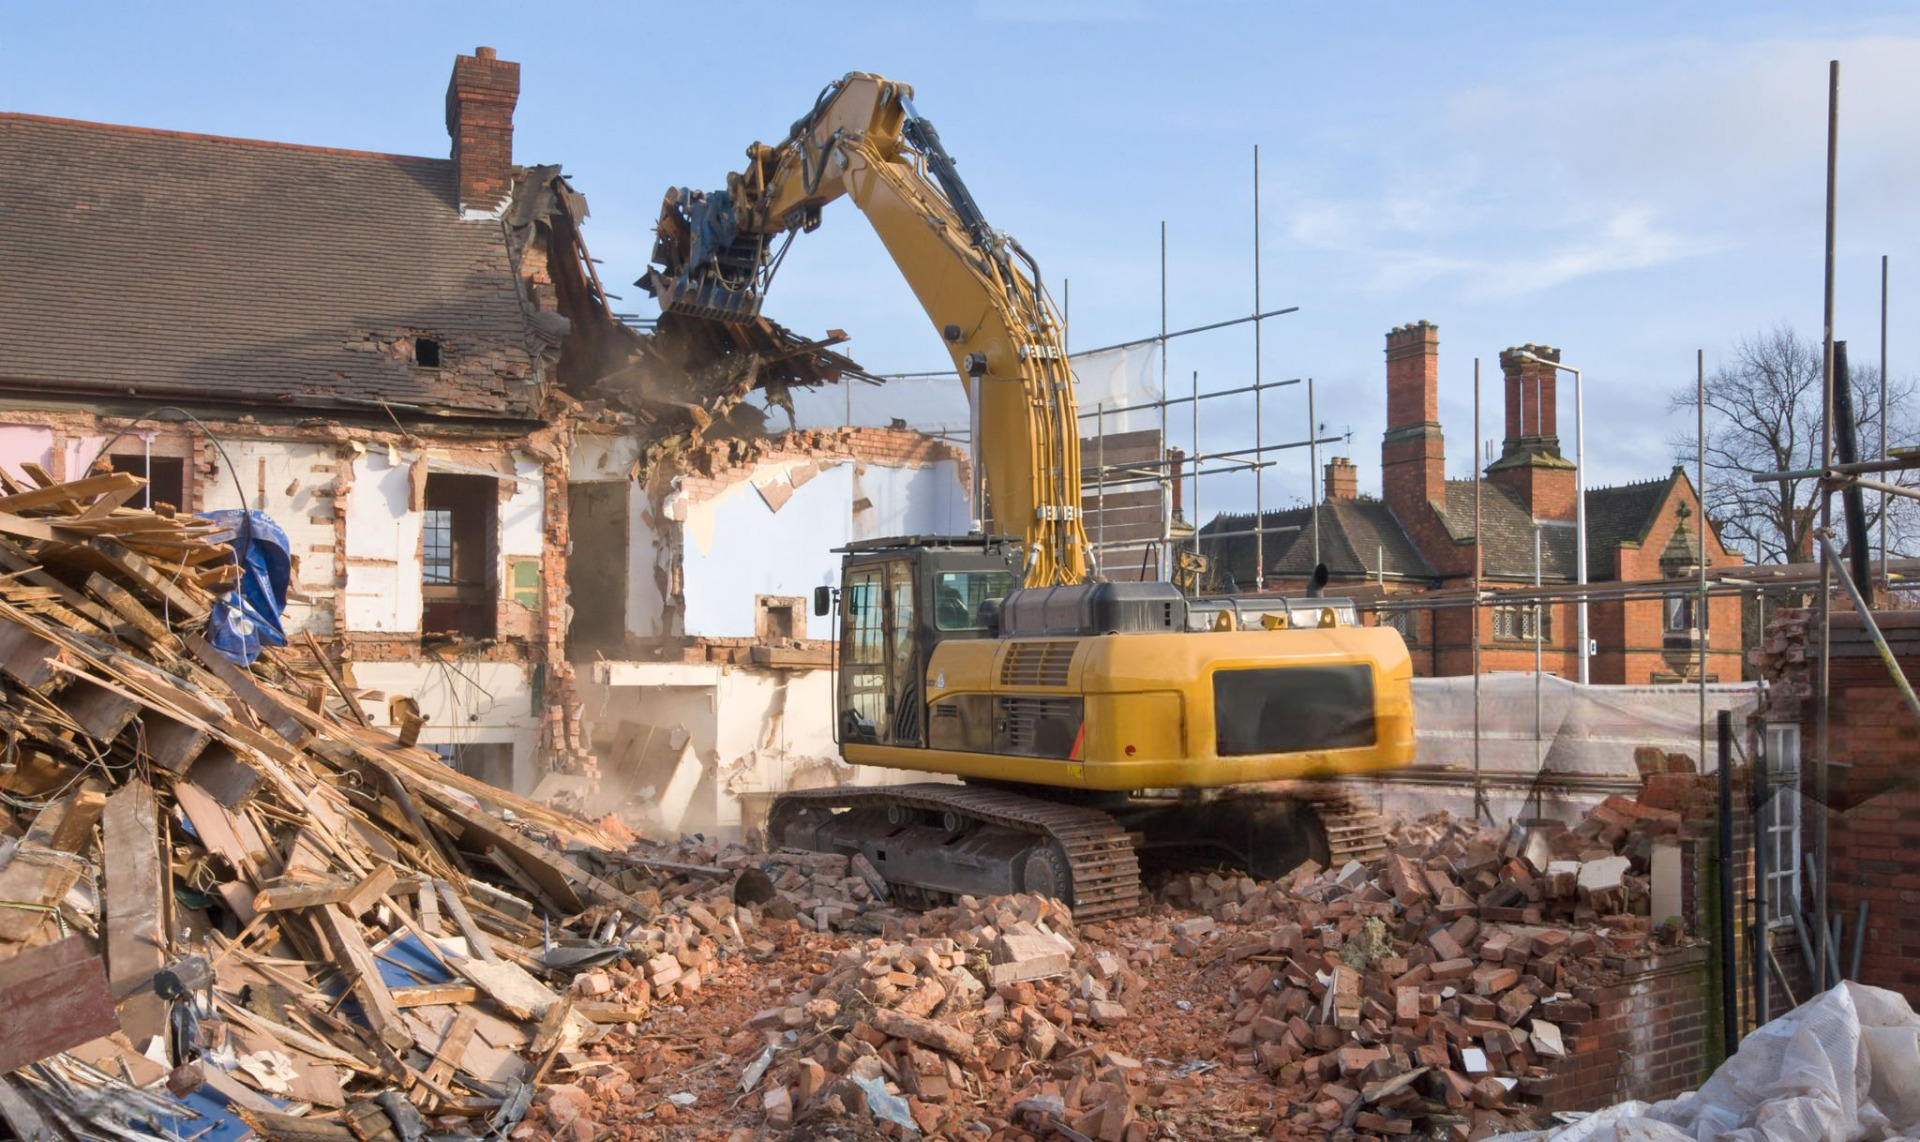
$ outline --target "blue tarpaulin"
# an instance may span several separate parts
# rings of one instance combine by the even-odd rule
[[[202,515],[221,529],[206,537],[212,542],[232,544],[244,568],[238,587],[217,599],[208,621],[209,640],[216,650],[238,665],[249,665],[257,658],[263,645],[287,646],[281,618],[285,608],[290,574],[289,540],[283,530],[264,512],[230,509]]]

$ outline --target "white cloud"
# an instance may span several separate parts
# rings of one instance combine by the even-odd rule
[[[1572,43],[1516,53],[1516,67],[1500,81],[1459,90],[1444,101],[1425,132],[1343,140],[1345,159],[1299,184],[1282,230],[1300,247],[1336,255],[1352,285],[1377,295],[1446,288],[1465,300],[1498,300],[1551,289],[1597,275],[1651,269],[1740,247],[1778,243],[1783,222],[1797,218],[1822,195],[1827,59],[1842,58],[1842,204],[1856,227],[1901,217],[1920,166],[1920,87],[1907,79],[1920,65],[1920,40],[1873,36],[1844,42],[1768,40],[1745,45],[1671,40],[1652,44]]]

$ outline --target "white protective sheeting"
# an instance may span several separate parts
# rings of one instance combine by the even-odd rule
[[[1699,753],[1699,687],[1682,685],[1617,686],[1580,684],[1543,674],[1538,681],[1539,738],[1535,736],[1536,687],[1534,674],[1484,674],[1480,688],[1480,765],[1486,772],[1635,777],[1634,750],[1645,745],[1694,756]],[[1474,755],[1475,697],[1472,676],[1414,679],[1417,765],[1471,769]],[[1755,684],[1710,684],[1707,688],[1707,719],[1710,726],[1720,709],[1734,710],[1738,726],[1756,701]],[[1702,770],[1712,769],[1713,759],[1696,759]]]
[[[1157,430],[1161,424],[1161,410],[1153,406],[1161,399],[1160,347],[1155,341],[1144,344],[1075,355],[1069,359],[1075,376],[1075,399],[1082,417],[1080,424],[1082,437],[1090,438],[1103,431],[1108,435],[1145,430]],[[1103,408],[1102,416],[1091,415]]]
[[[1846,982],[1746,1036],[1739,1049],[1698,1091],[1656,1104],[1633,1101],[1611,1107],[1555,1131],[1496,1136],[1494,1142],[1760,1142],[1866,1142],[1920,1137],[1920,1020],[1900,993]]]

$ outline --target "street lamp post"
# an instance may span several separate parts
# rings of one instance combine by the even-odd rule
[[[1572,374],[1575,386],[1576,472],[1575,502],[1577,539],[1576,571],[1578,590],[1577,623],[1579,683],[1589,684],[1589,651],[1588,602],[1586,590],[1588,579],[1586,514],[1584,492],[1584,447],[1582,373],[1580,369],[1522,351],[1513,356]]]

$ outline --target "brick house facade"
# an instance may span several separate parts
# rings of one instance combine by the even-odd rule
[[[738,604],[747,623],[687,621],[685,600],[656,583],[663,562],[625,527],[580,536],[571,524],[576,503],[654,522],[670,494],[688,503],[752,494],[763,453],[871,468],[861,487],[883,502],[889,479],[911,482],[922,500],[964,504],[951,459],[925,437],[903,432],[766,442],[765,416],[748,397],[836,380],[858,367],[827,347],[762,320],[746,326],[667,316],[643,332],[614,317],[580,233],[587,206],[558,168],[513,161],[521,67],[482,47],[455,60],[442,109],[450,146],[445,157],[401,156],[0,113],[0,245],[10,257],[0,284],[0,471],[13,483],[68,480],[106,466],[148,476],[147,500],[189,513],[240,507],[266,513],[288,533],[292,566],[287,654],[309,654],[308,635],[347,678],[375,725],[424,717],[417,739],[479,778],[526,791],[557,775],[592,782],[594,732],[580,703],[575,663],[590,674],[594,653],[568,654],[571,633],[604,621],[608,598],[640,604],[593,634],[623,658],[680,661],[711,635],[727,666],[755,670],[754,592]],[[758,559],[774,594],[797,597],[817,583],[832,529],[823,527],[807,559]],[[798,704],[732,718],[770,740],[812,712]],[[858,492],[819,507],[832,476],[793,494],[824,517],[855,515]],[[621,637],[627,628],[658,635],[635,653]],[[630,713],[605,704],[590,712],[615,725]],[[696,551],[716,538],[704,529],[683,544]],[[792,672],[767,676],[781,694]]]
[[[1458,604],[1474,584],[1477,547],[1483,588],[1494,591],[1576,584],[1576,467],[1562,452],[1558,426],[1558,370],[1529,359],[1559,360],[1557,349],[1524,345],[1500,354],[1505,404],[1503,449],[1478,480],[1447,480],[1445,442],[1438,416],[1438,326],[1422,321],[1394,329],[1386,337],[1387,424],[1381,447],[1382,497],[1360,496],[1357,466],[1339,456],[1326,464],[1316,549],[1312,508],[1265,513],[1268,589],[1291,594],[1305,589],[1317,560],[1329,569],[1329,593],[1352,597],[1407,636],[1418,672],[1429,677],[1472,673],[1476,638],[1482,671],[1532,671],[1538,622],[1542,669],[1569,679],[1578,676],[1577,607],[1570,602],[1482,605],[1476,633],[1473,607]],[[1704,632],[1682,585],[1697,574],[1702,548],[1698,497],[1685,472],[1677,467],[1664,476],[1615,487],[1586,488],[1589,584],[1674,583],[1665,597],[1589,600],[1590,680],[1613,684],[1696,680],[1701,670],[1700,641],[1706,642],[1705,671],[1712,681],[1740,679],[1740,600],[1717,597],[1708,602]],[[1256,581],[1250,536],[1202,543],[1215,562],[1217,585],[1227,590]],[[1708,567],[1740,565],[1707,526]],[[1203,531],[1239,532],[1253,527],[1251,515],[1216,517]],[[1438,591],[1456,596],[1432,606],[1391,606]],[[1480,535],[1475,532],[1476,491],[1479,499]]]

